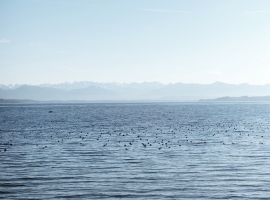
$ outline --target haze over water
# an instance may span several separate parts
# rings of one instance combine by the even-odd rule
[[[0,105],[0,199],[7,199],[105,199],[212,199],[270,199],[269,182],[270,123],[270,104],[264,103],[147,103],[128,103],[126,104],[32,104]]]

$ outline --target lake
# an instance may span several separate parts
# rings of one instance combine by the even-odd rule
[[[201,103],[121,103],[65,104],[0,104],[0,199],[152,199],[270,199],[270,193],[270,129],[270,103]]]

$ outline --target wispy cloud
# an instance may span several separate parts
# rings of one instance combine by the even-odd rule
[[[248,14],[252,14],[265,13],[270,13],[270,11],[247,11],[243,13]]]
[[[77,6],[92,7],[107,7],[105,6],[101,6],[89,4],[82,4],[72,3],[62,2],[56,1],[42,0],[30,0],[32,1],[44,3],[50,3],[59,4],[68,5]]]
[[[186,13],[189,11],[177,10],[170,10],[156,9],[147,9],[141,8],[143,9],[139,9],[137,10],[144,11],[155,12],[159,12],[174,13]]]
[[[8,39],[0,39],[0,43],[10,43],[10,40]]]

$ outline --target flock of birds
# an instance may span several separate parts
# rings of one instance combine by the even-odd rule
[[[157,116],[134,116],[132,117],[118,115],[111,118],[108,116],[105,118],[95,116],[91,118],[84,118],[78,115],[67,115],[64,117],[59,113],[50,110],[43,117],[45,121],[39,120],[30,122],[23,118],[17,122],[8,130],[0,126],[0,152],[3,153],[15,146],[26,141],[36,148],[45,149],[57,144],[88,146],[92,146],[96,148],[103,148],[127,150],[134,150],[139,148],[148,149],[155,149],[160,151],[166,149],[206,145],[224,145],[247,144],[253,143],[260,144],[264,144],[265,138],[269,138],[269,123],[262,121],[225,121],[220,122],[216,119],[202,120],[202,118],[190,120],[180,120],[169,115],[161,117]],[[11,122],[4,120],[2,124],[7,123],[7,127]]]

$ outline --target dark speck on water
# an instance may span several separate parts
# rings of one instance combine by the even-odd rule
[[[266,103],[146,103],[107,104],[28,104],[0,105],[0,199],[153,199],[270,199],[270,175],[269,171],[270,161],[269,157],[270,147],[270,104]],[[54,115],[48,115],[48,110]]]

